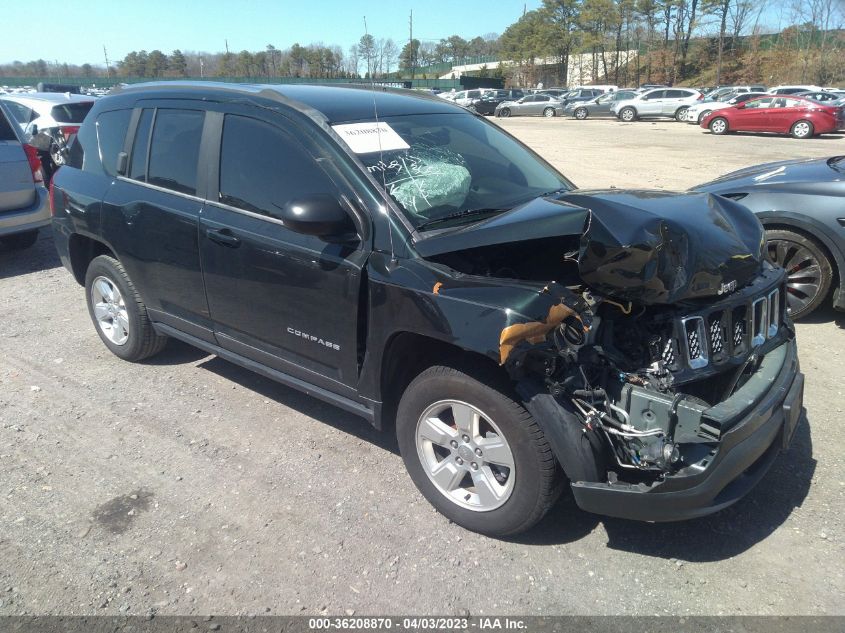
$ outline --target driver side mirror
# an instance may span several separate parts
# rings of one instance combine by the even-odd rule
[[[355,226],[350,215],[337,198],[331,195],[323,194],[316,194],[292,200],[279,209],[275,216],[281,220],[286,228],[301,234],[317,236],[327,242],[342,243],[358,240]]]
[[[738,104],[736,104],[735,108],[740,109],[744,109],[746,106],[746,102],[742,102]]]

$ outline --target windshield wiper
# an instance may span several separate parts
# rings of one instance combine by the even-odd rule
[[[570,189],[566,187],[563,187],[558,189],[539,194],[539,195],[535,197],[549,197],[557,194],[566,193],[570,191]]]
[[[453,220],[465,218],[474,216],[491,214],[503,212],[507,210],[503,208],[478,208],[474,209],[467,209],[429,220],[417,226],[417,230],[423,230],[429,227]]]

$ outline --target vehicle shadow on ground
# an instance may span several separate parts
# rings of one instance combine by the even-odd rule
[[[0,279],[8,278],[54,268],[60,267],[61,263],[55,248],[49,228],[40,230],[38,240],[32,247],[21,250],[9,250],[0,245]]]
[[[845,329],[845,312],[834,309],[832,306],[829,305],[819,308],[807,316],[798,321],[799,324],[818,324],[828,322],[834,322],[840,328]]]
[[[734,505],[712,516],[682,522],[653,524],[609,518],[587,513],[578,508],[571,494],[566,492],[543,520],[529,532],[507,540],[520,544],[543,546],[575,542],[602,526],[607,534],[607,547],[648,556],[692,562],[716,561],[734,557],[765,539],[784,523],[806,498],[816,467],[813,457],[810,425],[803,414],[788,451],[780,454],[769,472],[749,494]],[[377,431],[361,418],[297,390],[285,386],[251,371],[172,339],[164,351],[146,363],[168,365],[192,363],[261,396],[394,454],[399,455],[394,433]]]
[[[602,524],[607,534],[607,547],[648,556],[692,562],[710,562],[734,557],[767,538],[801,506],[808,493],[816,466],[812,453],[811,429],[804,415],[798,427],[788,451],[781,453],[770,471],[750,493],[734,505],[712,516],[677,523],[646,523],[602,517],[584,512],[577,508],[571,495],[566,495],[537,527],[514,541],[534,545],[562,544],[578,540]]]
[[[210,371],[225,379],[233,382],[266,398],[343,432],[397,455],[399,450],[393,433],[383,433],[376,430],[366,421],[360,417],[299,391],[281,384],[215,356],[197,364],[197,367]],[[175,349],[176,354],[188,353]],[[207,356],[202,352],[198,352],[202,356]]]

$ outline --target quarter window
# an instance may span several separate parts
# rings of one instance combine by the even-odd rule
[[[104,112],[98,116],[96,124],[100,158],[101,162],[106,173],[112,176],[116,175],[117,154],[123,150],[124,142],[132,111],[127,109]]]
[[[259,120],[236,115],[225,115],[220,160],[220,173],[219,200],[223,204],[267,216],[278,217],[280,209],[291,200],[315,194],[336,193],[336,189],[327,175],[312,157],[296,142],[279,128]]]

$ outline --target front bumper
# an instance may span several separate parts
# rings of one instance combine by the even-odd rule
[[[767,354],[756,374],[732,396],[710,410],[724,417],[728,431],[724,433],[718,445],[706,458],[652,484],[574,482],[571,487],[578,506],[587,511],[609,516],[646,521],[671,521],[695,518],[716,512],[733,504],[750,491],[769,469],[780,451],[788,447],[802,412],[804,378],[799,369],[796,342],[791,340]]]
[[[0,212],[0,237],[38,229],[50,224],[51,220],[48,192],[43,186],[36,186],[36,198],[29,207],[8,211]]]

